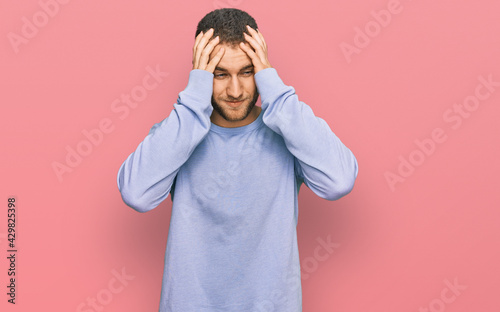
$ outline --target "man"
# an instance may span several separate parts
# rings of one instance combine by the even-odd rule
[[[193,51],[193,66],[186,89],[180,93],[169,116],[153,126],[146,137],[120,167],[117,182],[124,202],[137,211],[146,212],[156,207],[171,194],[173,204],[166,250],[160,305],[160,311],[189,312],[235,311],[242,312],[278,311],[295,312],[302,310],[302,300],[299,257],[297,241],[298,193],[303,182],[317,195],[328,200],[335,200],[349,193],[353,187],[358,171],[357,161],[352,153],[335,135],[324,120],[315,116],[309,106],[299,101],[294,89],[284,84],[268,60],[266,43],[254,19],[245,12],[235,9],[220,9],[207,14],[198,24]],[[260,93],[262,106],[255,105]]]

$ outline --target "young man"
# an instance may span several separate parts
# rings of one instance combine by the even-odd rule
[[[173,204],[166,250],[160,306],[160,311],[179,312],[256,312],[265,311],[296,312],[302,310],[300,267],[297,241],[298,195],[302,182],[317,195],[328,200],[338,199],[351,191],[358,173],[357,161],[352,153],[335,135],[324,120],[314,115],[311,108],[299,100],[293,88],[284,84],[268,60],[266,43],[253,18],[245,12],[235,9],[220,9],[207,14],[198,24],[193,51],[193,66],[186,89],[180,93],[169,116],[153,126],[146,137],[120,167],[117,178],[118,187],[125,203],[141,213],[156,207],[171,194]],[[255,105],[260,93],[262,106]]]

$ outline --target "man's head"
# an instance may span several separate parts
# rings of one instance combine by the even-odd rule
[[[198,24],[195,37],[201,32],[206,33],[210,28],[214,29],[213,37],[219,36],[220,39],[219,44],[226,44],[233,47],[237,47],[240,42],[246,42],[242,32],[249,33],[245,26],[248,25],[254,29],[258,28],[255,20],[247,13],[241,10],[233,8],[224,8],[212,11],[203,17]]]
[[[247,53],[239,47],[239,42],[246,42],[242,32],[249,33],[245,26],[248,25],[257,30],[257,25],[254,19],[247,13],[238,9],[230,8],[225,8],[212,11],[209,13],[199,22],[195,37],[201,32],[206,33],[210,28],[214,28],[213,38],[219,36],[219,45],[225,46],[225,51],[223,56],[214,71],[214,79],[212,100],[212,104],[214,111],[212,118],[227,127],[237,127],[246,124],[248,120],[256,116],[249,116],[254,108],[258,98],[259,94],[255,84],[253,65],[251,60]],[[242,101],[241,103],[233,104],[227,102],[232,101]],[[210,57],[211,60],[216,53],[215,48]]]

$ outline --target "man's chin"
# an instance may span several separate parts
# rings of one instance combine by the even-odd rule
[[[253,99],[246,99],[240,104],[233,108],[226,100],[217,101],[216,102],[212,95],[212,98],[211,100],[214,110],[226,120],[232,122],[244,120],[251,112],[256,104],[259,96],[258,92],[254,94]]]
[[[212,103],[212,105],[217,112],[226,120],[232,122],[244,120],[250,113],[254,105],[250,104],[247,99],[240,104],[236,106],[232,106],[224,100],[223,105],[217,104]]]
[[[242,106],[244,105],[243,102],[240,106],[236,107],[223,108],[224,114],[222,115],[224,119],[228,120],[229,121],[239,121],[243,120],[248,116],[250,112],[246,106]]]

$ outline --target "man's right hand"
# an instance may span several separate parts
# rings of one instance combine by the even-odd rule
[[[221,59],[224,53],[224,48],[218,44],[219,40],[219,36],[209,41],[209,39],[213,34],[213,28],[210,28],[204,35],[202,31],[197,35],[193,49],[193,69],[200,69],[208,71],[212,73],[214,72],[215,68]],[[210,61],[210,55],[214,49],[215,48],[216,53]]]

